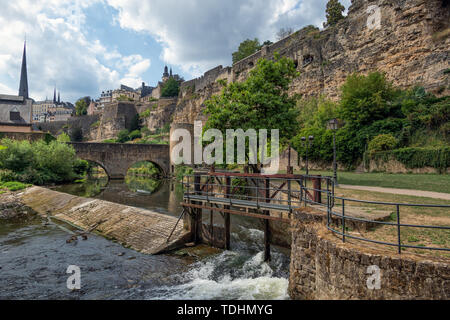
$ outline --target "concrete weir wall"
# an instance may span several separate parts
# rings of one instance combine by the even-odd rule
[[[168,244],[167,239],[176,223],[176,218],[151,211],[95,199],[83,198],[38,187],[33,187],[24,191],[21,197],[25,205],[44,216],[50,216],[77,226],[85,230],[92,229],[109,238],[114,239],[126,246],[146,254],[158,254],[175,248],[190,240],[190,234],[183,227],[182,222],[178,225]]]
[[[292,223],[292,238],[289,292],[292,299],[310,300],[325,299],[336,300],[351,299],[378,300],[421,299],[446,300],[450,298],[450,265],[448,259],[441,261],[437,259],[429,260],[413,255],[406,254],[398,255],[349,244],[344,244],[339,240],[330,235],[321,220],[320,216],[309,213],[300,213],[296,220]],[[370,276],[367,272],[368,266],[378,266],[380,270],[380,289],[368,289],[367,281]]]

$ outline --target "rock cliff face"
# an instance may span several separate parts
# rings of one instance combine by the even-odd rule
[[[292,84],[291,92],[307,96],[323,94],[332,99],[338,99],[341,86],[349,74],[356,72],[366,74],[372,71],[383,71],[396,86],[404,88],[421,85],[438,95],[450,95],[449,71],[450,25],[450,5],[448,0],[353,0],[347,17],[336,26],[320,32],[309,29],[300,30],[289,37],[267,47],[228,68],[217,67],[205,73],[203,77],[183,83],[178,103],[172,119],[176,123],[186,122],[191,123],[195,120],[205,120],[205,116],[201,113],[204,101],[212,95],[221,92],[216,80],[243,81],[260,58],[272,58],[275,52],[294,60],[301,75]],[[381,18],[379,28],[368,27],[376,25],[377,12]],[[369,10],[371,6],[376,6],[374,11]]]

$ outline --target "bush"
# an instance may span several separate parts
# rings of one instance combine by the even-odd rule
[[[393,150],[396,146],[398,142],[392,135],[388,134],[382,134],[377,136],[371,140],[368,146],[369,153],[372,154],[376,152]]]
[[[396,160],[404,164],[406,168],[410,169],[428,167],[432,167],[439,170],[443,174],[450,165],[450,147],[444,147],[442,148],[403,148],[395,150],[373,153],[372,159],[386,162],[392,159]]]
[[[129,131],[125,129],[123,130],[122,130],[118,133],[117,140],[118,143],[124,143],[130,140],[129,133]]]
[[[129,138],[131,141],[137,139],[142,138],[142,135],[140,131],[139,130],[135,130],[133,131],[129,134]]]
[[[2,180],[15,180],[40,185],[48,183],[72,181],[77,177],[74,168],[77,163],[77,159],[73,147],[65,143],[54,141],[47,143],[43,140],[31,143],[27,141],[15,141],[7,139],[3,139],[1,143],[8,148],[0,151],[0,176]]]

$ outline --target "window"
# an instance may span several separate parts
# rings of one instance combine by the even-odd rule
[[[314,61],[314,57],[310,55],[307,55],[303,57],[303,67],[305,67]]]
[[[17,121],[21,120],[20,113],[21,112],[15,111],[10,111],[10,120],[13,121]]]

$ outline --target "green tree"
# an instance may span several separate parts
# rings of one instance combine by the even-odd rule
[[[89,97],[84,97],[77,100],[77,102],[75,104],[76,115],[79,116],[86,115],[87,113],[88,108],[91,102],[91,98]]]
[[[238,49],[236,52],[232,53],[232,58],[233,64],[253,54],[261,49],[261,45],[258,39],[256,38],[253,40],[247,39],[240,44]]]
[[[401,115],[401,106],[392,103],[398,95],[399,91],[393,87],[392,83],[385,78],[385,75],[379,72],[375,72],[366,76],[357,74],[353,74],[348,77],[345,83],[342,87],[340,110],[341,117],[349,124],[358,128],[369,125],[378,120],[382,120],[394,115]]]
[[[329,0],[326,7],[326,15],[327,21],[328,22],[324,23],[324,27],[327,27],[336,25],[340,20],[344,19],[343,12],[345,11],[345,7],[338,1],[340,0]]]
[[[164,85],[161,91],[161,97],[174,97],[178,96],[179,92],[179,89],[180,85],[178,81],[173,78],[169,78]]]
[[[280,143],[284,144],[294,136],[298,128],[296,101],[297,97],[288,95],[289,86],[293,79],[299,75],[295,68],[294,61],[285,57],[281,58],[279,54],[275,54],[274,60],[260,59],[254,69],[250,71],[249,77],[243,82],[234,82],[227,84],[219,95],[215,95],[205,102],[206,107],[204,113],[208,115],[208,119],[204,128],[205,131],[212,128],[220,130],[225,133],[226,129],[241,129],[245,131],[249,129],[268,129],[280,129]]]

